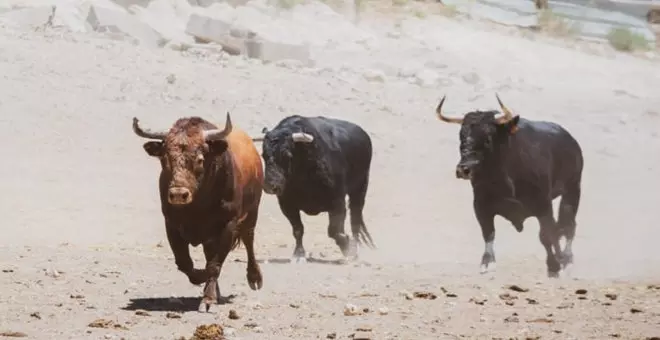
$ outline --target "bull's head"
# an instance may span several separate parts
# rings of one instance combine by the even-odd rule
[[[501,144],[507,140],[509,135],[516,132],[519,116],[512,113],[502,102],[496,93],[496,97],[502,111],[502,114],[496,111],[475,111],[469,112],[460,118],[454,117],[447,117],[442,112],[442,107],[446,98],[443,97],[436,109],[437,118],[443,121],[449,123],[461,124],[460,137],[460,152],[461,158],[456,168],[456,174],[457,178],[466,179],[471,179],[474,173],[479,171],[481,165],[497,152]]]
[[[255,142],[262,141],[262,155],[265,165],[265,174],[263,190],[268,194],[281,195],[285,188],[287,180],[291,174],[293,162],[293,155],[296,144],[309,144],[314,141],[314,137],[308,133],[300,132],[292,132],[285,130],[268,131],[265,127],[262,131],[265,136],[253,138]]]
[[[159,140],[144,143],[143,148],[149,156],[159,158],[164,172],[168,174],[169,181],[167,199],[170,204],[180,206],[189,204],[193,201],[204,178],[215,165],[214,161],[216,157],[223,154],[228,148],[226,137],[232,132],[232,125],[229,113],[227,113],[224,129],[216,129],[209,123],[198,117],[186,118],[179,119],[169,131],[154,131],[140,127],[137,117],[133,119],[133,131],[140,137]]]

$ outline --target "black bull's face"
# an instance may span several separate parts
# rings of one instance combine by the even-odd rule
[[[479,171],[481,166],[487,158],[494,153],[498,146],[508,135],[516,132],[519,116],[514,116],[509,109],[504,106],[497,95],[497,99],[504,114],[499,116],[497,111],[473,111],[466,114],[460,118],[448,117],[442,114],[442,108],[445,98],[442,99],[436,110],[436,114],[440,120],[450,123],[461,124],[461,128],[459,136],[460,140],[460,160],[456,167],[455,172],[457,178],[462,179],[471,179],[474,174]]]
[[[298,143],[308,144],[313,142],[314,138],[312,135],[303,132],[275,131],[268,132],[264,127],[265,136],[262,138],[253,138],[254,142],[262,141],[262,156],[265,165],[263,189],[265,193],[275,195],[281,195],[284,191],[287,184],[287,180],[290,176],[292,172],[294,149]]]

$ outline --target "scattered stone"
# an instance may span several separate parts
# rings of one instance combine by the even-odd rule
[[[27,337],[27,334],[22,332],[10,331],[3,331],[5,332],[0,332],[0,336],[7,337]]]
[[[608,335],[611,337],[616,338],[620,338],[621,336],[621,335],[617,333],[613,333]]]
[[[174,84],[176,81],[176,76],[173,74],[171,74],[167,76],[166,79],[169,84]]]
[[[634,307],[630,309],[630,312],[634,314],[641,313],[644,311],[638,308],[636,308]]]
[[[532,298],[526,298],[526,300],[528,303],[529,304],[535,305],[538,304],[538,301]]]
[[[373,327],[367,325],[363,325],[356,328],[356,331],[361,332],[371,332],[373,329]]]
[[[236,310],[232,309],[230,309],[228,314],[228,318],[232,320],[236,320],[240,319],[240,317]]]
[[[452,298],[456,298],[458,297],[457,294],[453,293],[446,293],[446,297]]]
[[[353,340],[371,340],[373,339],[372,335],[367,332],[356,332],[352,337]]]
[[[5,273],[12,273],[15,271],[12,269],[3,269],[2,272]]]
[[[224,330],[222,326],[218,324],[210,324],[208,325],[201,325],[197,327],[195,331],[191,340],[221,340],[225,339],[224,335]]]
[[[386,76],[384,72],[380,70],[372,69],[364,71],[363,76],[367,81],[374,82],[378,82],[382,83],[386,81]]]
[[[507,288],[513,291],[518,292],[528,292],[529,290],[528,288],[524,288],[514,284],[512,285],[507,286]]]
[[[328,333],[326,337],[328,339],[336,339],[337,337],[337,333],[335,332],[330,332],[332,333]]]
[[[579,296],[578,299],[581,300],[587,300],[587,297],[585,296]]]
[[[151,314],[144,310],[136,310],[135,313],[135,315],[144,316],[150,316]]]
[[[554,320],[553,320],[549,318],[535,318],[537,319],[533,319],[526,321],[529,323],[554,323]]]
[[[381,315],[388,315],[389,313],[389,309],[386,307],[382,307],[378,309],[378,314]]]
[[[468,302],[470,302],[474,303],[478,305],[484,305],[487,300],[486,298],[476,298],[472,297],[474,298],[470,298]]]
[[[169,319],[180,319],[182,317],[181,314],[172,312],[167,312],[165,316]]]
[[[112,328],[117,329],[128,330],[128,328],[111,320],[103,319],[97,319],[87,325],[91,328],[97,328],[110,329]]]
[[[559,309],[569,309],[574,307],[574,303],[570,302],[563,302],[556,308]]]
[[[35,318],[38,319],[42,319],[40,313],[38,312],[34,312],[30,314],[30,316]]]
[[[519,318],[517,314],[518,313],[513,313],[513,314],[505,318],[504,321],[506,323],[517,323],[519,322]]]
[[[579,295],[583,295],[587,294],[587,290],[585,289],[577,289],[575,292],[575,294]]]
[[[244,326],[245,327],[250,329],[254,329],[258,327],[258,324],[255,322],[247,322],[249,323],[245,323]]]
[[[297,309],[301,307],[300,306],[299,304],[291,303],[288,305],[292,308],[293,308]]]
[[[610,302],[603,302],[602,305],[605,306],[610,306],[613,304]]]
[[[655,290],[660,290],[660,284],[651,284],[647,286],[648,289]]]
[[[431,292],[414,292],[413,295],[413,297],[421,299],[435,300],[437,297],[438,296]]]
[[[512,301],[518,299],[518,297],[514,295],[512,295],[508,293],[502,293],[504,294],[500,294],[499,297],[501,300],[508,301]]]
[[[57,278],[61,276],[61,272],[58,271],[54,269],[50,268],[51,269],[46,270],[45,275],[53,278]]]
[[[362,315],[363,312],[356,306],[353,304],[349,303],[345,305],[344,310],[344,315],[347,316],[353,316]]]
[[[84,299],[84,295],[78,294],[71,294],[70,297],[72,299]]]
[[[609,293],[605,294],[605,297],[609,299],[615,301],[613,300],[617,300],[618,296],[617,294],[612,293]]]

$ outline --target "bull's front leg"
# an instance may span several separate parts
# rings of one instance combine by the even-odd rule
[[[480,271],[482,274],[495,269],[495,265],[494,242],[495,235],[494,220],[494,214],[486,207],[481,206],[476,201],[474,205],[475,214],[481,229],[483,238],[485,243],[485,247],[483,255],[482,255]]]
[[[204,243],[203,248],[205,256],[207,262],[205,272],[207,278],[205,286],[203,290],[203,296],[199,308],[200,312],[209,311],[211,304],[219,304],[221,296],[218,283],[218,279],[224,262],[230,251],[238,235],[234,231],[234,224],[230,223],[224,229],[219,237]]]
[[[183,238],[178,230],[171,222],[166,221],[166,231],[168,242],[173,253],[178,270],[184,273],[192,284],[199,285],[207,280],[207,276],[205,270],[195,269],[190,254],[188,242]]]

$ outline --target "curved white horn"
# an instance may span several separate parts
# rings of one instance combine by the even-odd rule
[[[300,132],[296,132],[291,134],[294,142],[311,143],[314,139],[315,138],[311,135],[306,133]]]

